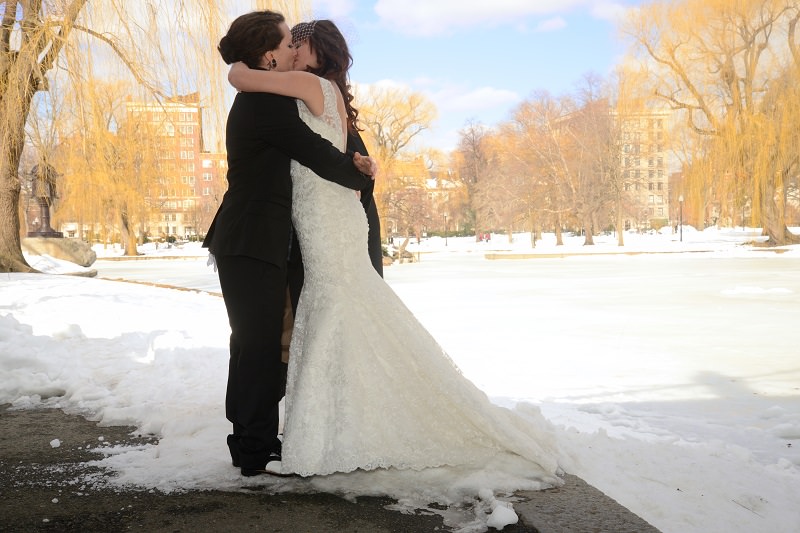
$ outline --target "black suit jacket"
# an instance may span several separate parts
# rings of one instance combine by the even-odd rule
[[[236,96],[228,117],[226,132],[226,143],[228,159],[228,188],[203,244],[214,255],[241,255],[272,263],[282,268],[286,266],[292,232],[291,215],[291,191],[290,162],[293,158],[326,179],[355,190],[365,189],[373,180],[358,171],[352,162],[352,157],[341,152],[328,141],[314,132],[300,120],[295,99],[267,93],[240,93]]]
[[[377,209],[373,193],[375,184],[374,180],[370,180],[370,182],[365,188],[361,189],[361,202],[366,213],[369,227],[368,240],[368,249],[371,262],[376,271],[383,277],[383,256],[382,252],[380,222]],[[359,134],[348,133],[347,146],[348,152],[357,152],[363,155],[368,155],[367,149],[363,140]]]

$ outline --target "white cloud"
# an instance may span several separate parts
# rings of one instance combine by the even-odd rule
[[[453,150],[458,145],[459,133],[470,121],[491,126],[505,119],[513,107],[521,101],[521,97],[514,91],[492,87],[467,87],[451,85],[439,85],[429,80],[428,83],[421,83],[415,88],[431,99],[437,107],[439,117],[431,131],[426,132],[421,140],[428,145],[447,152]]]
[[[535,29],[535,31],[540,32],[545,32],[556,31],[561,29],[567,26],[566,21],[561,17],[555,17],[543,21],[539,23]]]
[[[425,132],[419,140],[420,146],[432,147],[448,152],[456,147],[460,132],[469,120],[491,126],[503,120],[507,117],[511,109],[523,99],[514,91],[487,86],[479,87],[469,87],[431,78],[418,78],[408,82],[391,79],[383,79],[371,84],[354,83],[356,102],[360,91],[368,91],[371,87],[388,88],[400,88],[422,93],[432,101],[436,107],[438,116],[431,129]]]
[[[495,109],[506,110],[521,100],[520,96],[513,91],[491,87],[480,87],[465,89],[461,87],[449,86],[433,91],[422,88],[422,92],[429,96],[441,114],[452,112],[466,112],[478,110],[485,112]]]
[[[501,110],[505,110],[521,101],[520,95],[513,91],[486,86],[482,87],[469,87],[431,78],[417,78],[409,82],[391,79],[383,79],[371,84],[354,83],[356,91],[367,90],[371,87],[394,88],[401,88],[421,93],[427,97],[433,102],[441,116],[451,112],[461,113],[466,112]]]
[[[496,0],[489,2],[482,0],[384,0],[378,0],[374,8],[382,23],[402,33],[417,35],[428,35],[447,34],[459,29],[473,28],[489,25],[518,24],[522,18],[570,12],[576,8],[584,8],[592,10],[603,8],[600,13],[605,13],[611,3],[605,0]]]
[[[623,5],[617,2],[609,1],[602,1],[600,2],[596,2],[592,9],[592,15],[596,18],[605,20],[616,21],[623,19],[625,15],[631,8]]]
[[[355,2],[352,0],[314,0],[314,18],[324,18],[337,19],[346,17],[354,11],[355,7]]]

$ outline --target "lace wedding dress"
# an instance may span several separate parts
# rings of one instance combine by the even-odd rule
[[[367,219],[355,192],[325,180],[293,161],[293,220],[299,237],[305,268],[305,280],[298,308],[290,354],[284,423],[283,470],[305,476],[378,469],[419,470],[445,466],[481,468],[501,454],[522,459],[514,463],[499,461],[519,475],[521,467],[527,477],[548,484],[558,484],[556,456],[546,422],[537,411],[538,423],[494,404],[467,379],[373,268],[367,252]],[[300,116],[309,126],[341,148],[345,146],[333,83],[322,79],[325,113],[315,118],[299,100]]]

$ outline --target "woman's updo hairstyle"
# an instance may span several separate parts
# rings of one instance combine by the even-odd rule
[[[279,25],[286,20],[282,14],[272,11],[265,10],[248,13],[240,16],[233,21],[227,33],[221,40],[217,48],[226,64],[231,64],[235,62],[243,62],[250,68],[258,68],[266,52],[277,49],[283,39],[283,35]]]

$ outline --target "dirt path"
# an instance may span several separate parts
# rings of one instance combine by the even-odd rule
[[[156,532],[216,532],[239,531],[300,532],[347,532],[376,533],[449,531],[440,516],[429,514],[410,515],[385,509],[393,500],[377,498],[360,498],[354,503],[329,494],[296,495],[292,494],[274,495],[252,490],[237,492],[205,491],[170,495],[149,491],[122,491],[95,487],[103,485],[83,482],[89,473],[101,477],[108,474],[84,463],[99,458],[91,450],[105,442],[111,445],[148,441],[131,437],[129,427],[101,427],[79,416],[70,416],[57,409],[14,410],[0,405],[0,532],[108,532],[131,531]],[[504,529],[504,533],[536,533],[536,529],[521,523]],[[50,443],[57,438],[61,446],[53,447]]]

